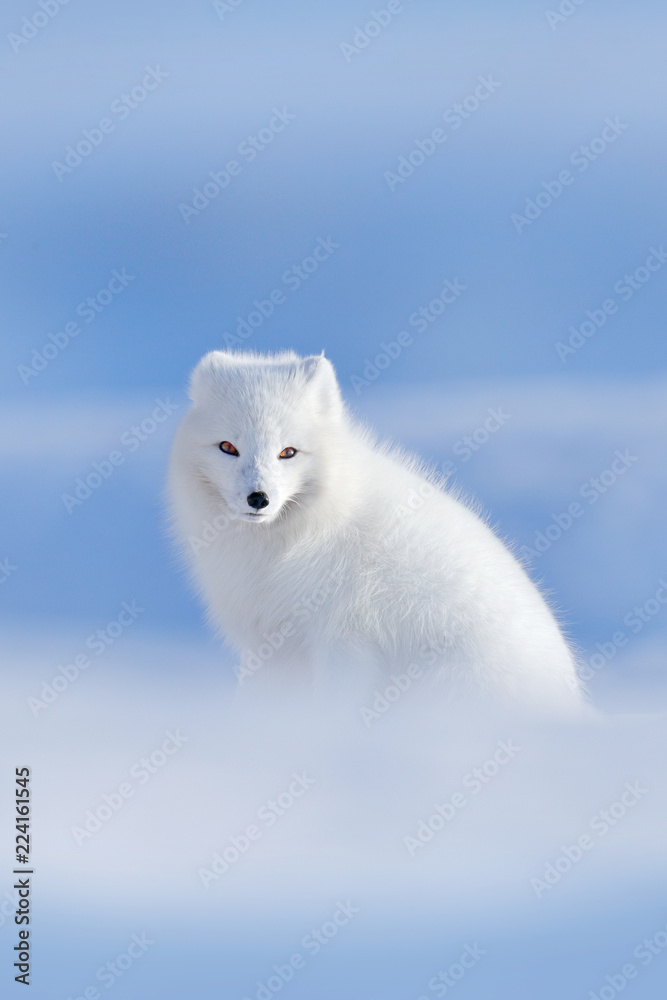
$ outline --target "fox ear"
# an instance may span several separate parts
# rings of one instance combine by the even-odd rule
[[[233,362],[233,356],[230,352],[220,351],[213,351],[203,356],[190,375],[188,394],[190,399],[195,403],[201,400],[207,389],[214,387],[222,382],[223,375]]]
[[[307,357],[303,360],[302,366],[306,382],[315,391],[323,412],[339,412],[342,408],[342,400],[333,364],[323,355]]]

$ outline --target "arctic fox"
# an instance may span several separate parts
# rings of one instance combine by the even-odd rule
[[[213,623],[241,653],[241,680],[261,673],[313,687],[337,678],[357,678],[367,690],[392,677],[430,676],[434,688],[491,702],[568,710],[584,704],[572,655],[547,604],[520,564],[484,522],[414,458],[380,444],[346,412],[332,364],[323,355],[302,358],[291,352],[272,355],[213,351],[202,358],[190,378],[192,406],[177,431],[171,458],[169,482],[174,523]]]

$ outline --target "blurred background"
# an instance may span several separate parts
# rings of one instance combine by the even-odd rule
[[[542,583],[579,651],[594,704],[607,713],[641,714],[650,768],[657,761],[650,713],[664,711],[667,577],[663,522],[665,502],[667,207],[664,197],[665,11],[657,2],[456,2],[343,0],[331,6],[257,0],[143,4],[7,0],[2,12],[3,133],[0,277],[3,287],[0,587],[5,651],[7,766],[34,765],[45,894],[37,912],[36,997],[78,997],[136,928],[122,907],[136,881],[123,866],[137,831],[146,853],[170,830],[163,811],[188,790],[195,812],[214,789],[196,774],[215,772],[216,712],[199,713],[203,701],[226,702],[232,685],[232,660],[210,636],[165,531],[163,485],[170,441],[187,404],[185,386],[190,368],[210,348],[327,352],[352,409],[380,432],[420,453],[477,502]],[[482,988],[462,981],[460,996],[585,996],[604,987],[619,954],[660,926],[649,889],[598,942],[603,952],[589,969],[579,901],[535,925],[531,898],[513,925],[485,914],[503,955],[534,935],[528,986],[500,963]],[[202,916],[207,934],[176,905],[171,924],[151,882],[141,920],[164,920],[160,954],[110,985],[125,997],[256,996],[272,933],[236,930],[238,948],[224,945],[230,913]],[[442,959],[423,954],[402,925],[423,899],[415,882],[412,900],[385,912],[407,955],[401,984],[369,943],[382,923],[367,927],[334,973],[284,984],[285,996],[418,996]],[[153,780],[165,793],[135,806],[135,831],[116,829],[84,869],[70,830],[139,758],[187,718],[191,752]],[[118,619],[124,601],[142,609],[96,662],[47,705],[49,682],[86,647],[87,637]],[[236,829],[220,791],[220,815],[209,816],[203,858]],[[457,922],[437,909],[443,927],[436,950],[458,953]],[[573,804],[572,836],[606,801]],[[649,974],[632,985],[636,997],[662,995]],[[219,978],[242,954],[247,962],[234,987]],[[182,855],[175,845],[157,868],[165,882]],[[537,839],[536,858],[544,861],[562,845]],[[606,772],[608,755],[599,747],[591,775]],[[629,863],[618,878],[619,899],[633,880]],[[274,912],[259,896],[249,922]],[[9,919],[0,932],[3,957],[11,954]],[[70,952],[58,943],[60,933],[82,945]]]

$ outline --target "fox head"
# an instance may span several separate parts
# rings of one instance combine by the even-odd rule
[[[179,431],[178,450],[195,487],[206,491],[209,501],[219,504],[232,518],[253,525],[268,524],[306,506],[322,488],[323,459],[327,443],[335,441],[344,410],[333,366],[323,355],[301,358],[291,352],[273,356],[215,351],[204,356],[191,375],[190,395],[193,405]]]

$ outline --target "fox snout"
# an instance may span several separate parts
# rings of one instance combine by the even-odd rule
[[[250,507],[258,511],[268,506],[270,502],[266,493],[261,491],[256,491],[251,493],[247,497],[247,502]]]

